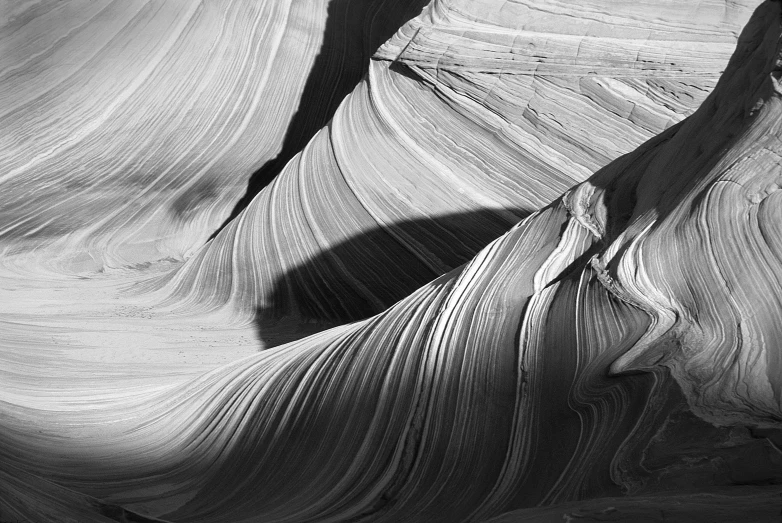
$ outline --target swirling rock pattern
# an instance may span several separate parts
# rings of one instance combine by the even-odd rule
[[[34,247],[66,237],[52,252],[68,251],[75,270],[95,270],[189,255],[216,229],[242,194],[251,172],[280,154],[295,154],[329,118],[340,101],[364,75],[369,57],[379,45],[426,3],[420,0],[356,2],[352,0],[279,2],[133,0],[129,2],[75,1],[3,2],[2,13],[0,72],[0,169],[4,200],[0,238],[14,240],[14,248]]]
[[[483,18],[506,5],[435,2],[402,29],[374,55],[367,77],[343,103],[330,123],[288,164],[269,190],[261,194],[237,220],[166,282],[168,296],[185,310],[212,309],[227,305],[240,317],[256,314],[262,332],[284,316],[336,323],[364,318],[385,309],[431,279],[469,260],[482,246],[592,172],[689,115],[711,89],[735,44],[737,23],[748,16],[747,6],[702,3],[695,14],[672,10],[651,21],[642,18],[634,5],[615,5],[610,16],[594,5],[564,8],[552,14],[547,5],[530,5],[526,14]],[[218,271],[223,276],[211,286],[200,283]]]
[[[782,388],[778,349],[782,263],[778,191],[782,140],[782,5],[767,0],[756,9],[736,43],[730,30],[750,16],[746,6],[704,2],[648,20],[643,2],[602,6],[487,2],[434,2],[375,53],[366,77],[342,103],[331,121],[239,215],[188,260],[131,265],[121,253],[102,272],[72,277],[75,253],[104,248],[74,231],[37,240],[35,234],[7,234],[2,281],[17,310],[3,305],[0,399],[0,516],[6,519],[102,521],[515,521],[575,518],[614,520],[778,518],[782,478]],[[255,312],[289,329],[299,321],[330,321],[335,327],[259,353],[236,347]],[[125,246],[138,222],[129,218],[121,225],[104,224],[103,236]],[[725,49],[737,47],[719,82],[706,97]],[[118,336],[149,354],[111,353]],[[217,223],[217,207],[204,206],[191,222]],[[187,363],[170,358],[176,350],[200,361]],[[36,195],[35,177],[17,186]],[[30,217],[7,209],[20,228]],[[140,208],[138,216],[154,224],[154,212]]]

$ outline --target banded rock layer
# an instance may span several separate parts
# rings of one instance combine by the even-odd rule
[[[114,299],[149,317],[112,323],[130,342],[171,329],[170,339],[149,350],[156,364],[125,373],[110,353],[102,318],[62,313],[46,320],[21,299],[22,311],[4,320],[0,402],[0,517],[46,521],[420,521],[543,520],[547,517],[650,519],[734,518],[739,514],[769,521],[778,516],[782,403],[779,364],[780,273],[778,178],[782,113],[782,14],[779,2],[765,2],[752,14],[721,80],[704,99],[743,8],[715,2],[645,20],[644,4],[616,4],[608,13],[596,3],[574,8],[554,3],[434,3],[376,52],[367,76],[340,106],[333,119],[237,217],[182,266],[122,266],[77,280],[35,264],[72,241],[70,255],[84,248],[75,232],[45,242],[30,254],[14,244],[35,245],[32,236],[6,238],[3,283],[22,273],[30,279],[13,291],[64,303],[81,295],[97,301],[91,314]],[[181,336],[200,323],[242,332],[242,316],[258,308],[260,319],[288,316],[339,323],[332,329],[223,364],[211,360],[197,369],[163,361],[177,350],[197,354],[209,342]],[[44,367],[57,365],[74,383],[55,385]],[[78,352],[87,338],[108,361]],[[672,28],[684,28],[698,36],[685,47]],[[99,229],[106,239],[141,222]],[[60,329],[71,335],[59,347],[47,343]],[[124,286],[158,274],[129,293]],[[622,45],[606,46],[609,29]]]
[[[692,11],[670,8],[651,20],[632,4],[612,4],[610,16],[596,4],[570,6],[551,13],[549,3],[532,4],[524,11],[500,18],[492,13],[510,8],[506,2],[434,2],[376,52],[366,77],[341,105],[332,120],[234,222],[176,273],[165,278],[164,302],[185,311],[229,306],[239,319],[255,314],[261,333],[283,317],[335,323],[361,319],[385,309],[431,279],[469,260],[481,247],[597,169],[689,115],[711,89],[735,44],[739,24],[750,15],[743,4],[702,3]]]
[[[0,8],[0,170],[4,191],[0,236],[11,253],[57,243],[45,256],[64,258],[64,270],[87,272],[191,255],[225,219],[246,190],[251,173],[298,152],[333,113],[340,101],[360,80],[375,49],[426,4],[421,0],[386,1],[323,0],[247,2],[226,0],[214,2],[145,0],[49,1],[4,2]]]

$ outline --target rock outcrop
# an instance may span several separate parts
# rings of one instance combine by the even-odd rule
[[[255,314],[262,332],[286,316],[329,324],[359,319],[380,312],[435,277],[462,264],[508,228],[608,162],[677,123],[693,111],[711,89],[735,44],[736,23],[748,17],[746,6],[717,4],[665,11],[650,21],[635,4],[612,5],[610,16],[596,4],[551,8],[534,4],[517,13],[498,16],[495,11],[513,9],[498,2],[434,2],[375,53],[367,76],[342,104],[331,121],[244,212],[180,270],[166,277],[166,290],[173,302],[184,302],[183,310],[230,307],[240,318]]]
[[[26,152],[8,147],[8,202],[1,279],[5,295],[0,337],[0,519],[46,521],[399,521],[722,520],[779,518],[782,477],[782,383],[779,320],[782,316],[782,170],[782,4],[768,0],[755,9],[733,3],[623,3],[495,2],[434,2],[375,52],[366,75],[338,107],[333,118],[254,198],[226,189],[236,182],[219,182],[214,202],[195,205],[173,219],[167,210],[182,194],[169,170],[155,184],[95,197],[119,179],[84,164],[95,184],[55,202],[54,171],[44,170],[46,142],[61,162],[77,160],[50,114],[52,130]],[[3,39],[48,15],[26,10],[29,19],[10,18]],[[33,140],[20,123],[4,119],[15,131],[10,144]],[[235,122],[221,120],[226,130],[205,126],[203,136],[234,132]],[[114,117],[94,122],[96,133],[111,133]],[[54,231],[60,215],[86,221]],[[183,35],[206,6],[181,19]],[[131,257],[136,236],[153,246]],[[162,14],[131,20],[164,23]],[[205,171],[182,169],[191,174],[194,187]],[[9,114],[20,119],[32,102]],[[31,207],[13,206],[27,195]],[[20,72],[33,68],[17,57]]]

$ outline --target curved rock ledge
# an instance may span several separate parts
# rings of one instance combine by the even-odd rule
[[[523,217],[536,210],[614,158],[630,150],[689,115],[711,89],[735,44],[737,23],[749,16],[746,5],[700,4],[697,25],[691,23],[692,12],[666,11],[657,19],[642,18],[631,4],[615,6],[615,14],[597,13],[600,4],[572,7],[557,16],[542,4],[503,21],[477,19],[475,15],[507,8],[507,3],[435,2],[404,27],[374,55],[368,75],[342,104],[331,121],[242,214],[180,270],[166,277],[164,302],[181,311],[210,310],[228,305],[240,320],[254,315],[261,331],[272,329],[282,316],[331,324],[364,318],[385,309],[431,279],[469,260],[477,251]]]

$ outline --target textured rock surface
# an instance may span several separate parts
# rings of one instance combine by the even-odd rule
[[[279,158],[294,155],[327,122],[341,100],[363,76],[372,52],[426,4],[423,0],[382,1],[321,0],[249,2],[236,1],[136,0],[125,2],[72,0],[68,1],[4,1],[0,9],[0,100],[0,171],[4,194],[1,235],[18,246],[35,246],[67,237],[56,249],[70,251],[77,269],[95,269],[190,255],[215,230],[245,191],[250,174]]]
[[[510,9],[510,3],[433,2],[419,17],[408,23],[376,53],[366,78],[342,104],[332,120],[284,170],[272,187],[255,200],[242,216],[170,278],[167,288],[174,300],[185,300],[187,308],[230,305],[240,316],[257,311],[261,331],[283,315],[333,321],[358,320],[386,308],[436,276],[467,261],[482,246],[589,174],[690,114],[712,87],[735,44],[738,26],[750,13],[743,5],[703,4],[694,11],[670,10],[651,20],[631,4],[611,5],[611,16],[592,5],[561,8],[562,13],[550,12],[547,4],[530,6],[527,12],[497,16],[495,12]],[[224,274],[214,286],[196,283],[216,272]]]
[[[576,521],[585,523],[611,521],[646,522],[669,521],[710,522],[721,521],[777,521],[780,515],[779,488],[757,489],[743,489],[739,487],[726,490],[703,493],[681,493],[665,496],[633,497],[600,499],[559,505],[551,507],[518,510],[489,520],[493,523],[551,522]]]
[[[329,48],[329,20],[341,19],[368,47],[410,18],[382,2],[368,3],[351,19],[353,3],[250,3],[8,3],[0,43],[16,54],[2,54],[2,184],[0,340],[0,521],[81,521],[510,521],[777,520],[782,509],[782,375],[780,371],[782,243],[779,189],[782,126],[782,15],[779,2],[751,3],[614,3],[496,2],[433,2],[368,59],[345,56],[354,45],[338,46],[330,74],[316,90],[334,102],[311,106],[313,123],[339,104],[332,120],[296,154],[314,123],[299,124],[310,79],[303,79]],[[334,99],[364,66],[368,72],[342,103]],[[282,172],[249,203],[251,194],[275,168]],[[249,172],[276,155],[260,172],[243,198]]]

